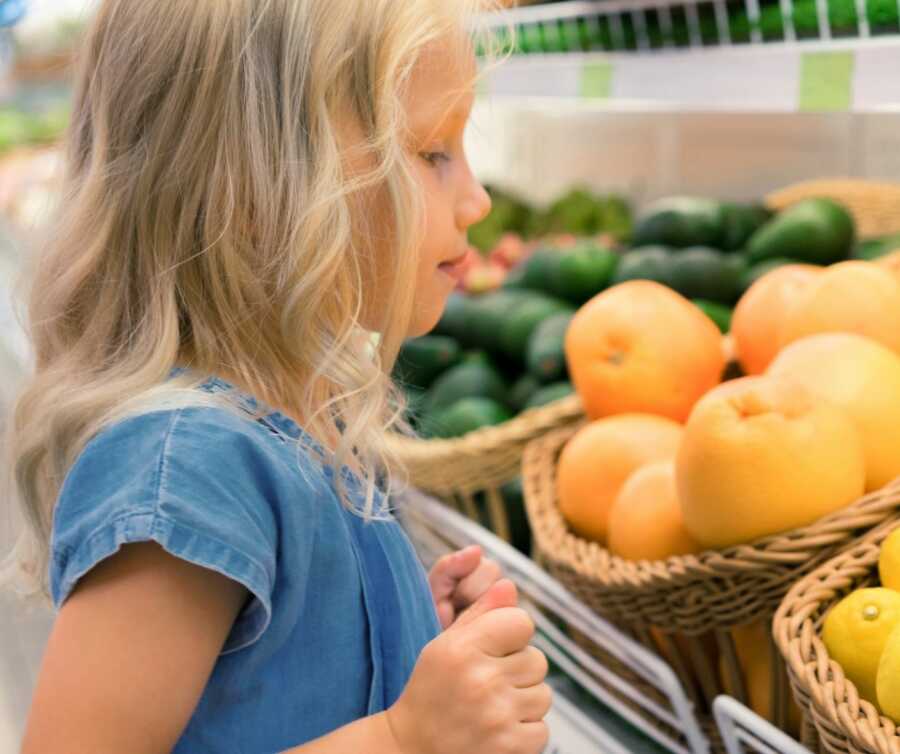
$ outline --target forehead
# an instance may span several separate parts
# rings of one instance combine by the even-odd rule
[[[438,128],[445,123],[457,121],[464,123],[467,118],[474,99],[473,85],[478,70],[470,45],[449,40],[433,43],[426,48],[414,67],[406,93],[407,110],[410,128],[415,131]]]

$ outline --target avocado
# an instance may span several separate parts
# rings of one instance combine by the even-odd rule
[[[469,317],[468,313],[472,299],[468,296],[458,292],[454,292],[448,298],[442,316],[432,332],[437,335],[444,335],[454,338],[459,342],[463,342],[463,337],[467,332]]]
[[[722,204],[714,200],[694,197],[674,197],[658,201],[648,207],[638,220],[632,238],[632,246],[637,247],[651,245],[660,245],[677,248],[696,246],[716,246],[720,243],[724,233]]]
[[[481,397],[490,398],[500,403],[504,403],[508,396],[508,387],[503,379],[491,365],[477,361],[465,361],[446,372],[437,379],[431,387],[426,396],[424,411],[433,415],[463,398],[472,397]]]
[[[434,413],[429,418],[429,422],[433,436],[444,438],[459,437],[482,428],[499,424],[512,418],[510,411],[502,404],[489,398],[479,397],[466,397],[457,401],[450,406]]]
[[[756,231],[772,218],[773,213],[765,207],[761,205],[726,202],[722,204],[722,224],[723,232],[718,246],[724,251],[733,251],[743,249],[750,238]]]
[[[855,227],[853,218],[843,206],[827,198],[812,198],[800,202],[786,209],[763,226],[750,238],[747,248],[751,263],[779,257],[787,257],[813,264],[828,265],[848,258],[854,246]]]
[[[530,374],[543,383],[558,381],[566,376],[567,370],[565,351],[565,337],[572,319],[573,315],[567,312],[560,312],[549,317],[539,324],[530,337],[527,348],[526,359],[526,364]]]
[[[657,246],[649,246],[633,249],[625,253],[620,261],[611,281],[612,286],[626,281],[639,279],[652,280],[665,285],[671,285],[671,273],[672,253],[668,248]]]
[[[509,404],[515,411],[521,411],[534,393],[541,388],[541,382],[531,374],[525,374],[518,378],[511,386],[509,400]]]
[[[562,259],[562,251],[548,246],[544,246],[537,249],[521,264],[510,272],[503,288],[520,288],[552,294],[555,289],[555,282],[558,278],[558,273]]]
[[[562,253],[555,270],[555,275],[549,282],[552,293],[559,297],[576,305],[581,305],[607,287],[619,263],[619,254],[591,242],[582,242]]]
[[[524,365],[529,340],[538,325],[552,315],[563,312],[574,313],[569,305],[559,300],[534,292],[510,308],[500,328],[499,339],[502,353]]]
[[[746,260],[738,255],[728,254],[706,247],[694,247],[672,255],[670,270],[670,286],[687,298],[699,298],[726,304],[734,303],[740,295],[740,279],[747,266]]]
[[[732,314],[733,312],[732,308],[717,302],[700,299],[693,299],[693,303],[705,313],[718,327],[723,334],[730,332]]]
[[[563,381],[548,385],[543,387],[534,393],[524,407],[525,410],[541,407],[566,397],[574,393],[574,389],[571,383],[567,381]]]
[[[398,356],[395,373],[399,381],[406,385],[422,388],[427,388],[437,376],[459,362],[461,357],[461,349],[459,343],[449,336],[428,335],[407,340],[403,345]]]
[[[503,289],[472,297],[466,309],[465,335],[459,340],[465,345],[481,348],[493,353],[501,353],[500,332],[511,312],[519,304],[535,294],[527,290]]]

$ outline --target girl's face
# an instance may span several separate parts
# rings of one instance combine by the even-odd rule
[[[486,216],[491,208],[490,198],[472,173],[464,152],[463,137],[474,101],[472,84],[475,74],[475,60],[471,57],[461,60],[457,49],[448,44],[436,44],[420,60],[412,77],[407,95],[407,113],[410,129],[408,146],[424,196],[425,216],[424,241],[420,249],[412,323],[408,333],[410,337],[425,334],[435,326],[443,311],[448,297],[458,282],[460,263],[468,252],[467,230]]]

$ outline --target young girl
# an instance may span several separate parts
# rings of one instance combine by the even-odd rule
[[[534,626],[516,604],[515,589],[475,547],[442,560],[428,580],[388,506],[392,460],[385,439],[401,405],[388,373],[403,338],[424,333],[437,322],[466,249],[466,229],[487,214],[490,200],[470,172],[461,146],[476,73],[463,1],[432,0],[101,0],[85,45],[68,145],[68,177],[55,232],[38,260],[28,314],[37,367],[9,419],[10,466],[28,527],[15,559],[58,608],[23,743],[25,754],[215,753],[537,754],[547,742],[546,659],[528,644]]]

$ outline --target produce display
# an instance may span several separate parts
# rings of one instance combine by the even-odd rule
[[[570,531],[628,561],[666,561],[670,557],[723,549],[808,526],[900,476],[900,238],[856,239],[852,215],[831,199],[806,199],[776,214],[759,206],[677,196],[648,205],[635,219],[628,234],[573,232],[526,239],[504,226],[494,245],[473,258],[434,334],[407,342],[400,357],[397,376],[408,388],[412,417],[424,438],[453,438],[508,421],[519,413],[577,391],[589,421],[567,441],[556,463],[556,504]],[[772,717],[772,664],[767,622],[761,620],[730,631],[747,699],[759,714]],[[528,526],[522,509],[521,479],[502,490],[517,546],[529,553]],[[660,635],[654,641],[661,655],[679,661],[673,649],[686,641],[680,634]],[[796,706],[789,706],[788,730],[799,730]],[[682,655],[703,645],[696,639],[676,651]],[[722,687],[728,691],[734,678],[720,668]],[[711,646],[709,663],[723,662]]]
[[[619,16],[620,32],[618,36],[608,15],[600,15],[590,22],[582,18],[569,23],[523,25],[516,29],[515,37],[511,42],[506,31],[500,31],[502,43],[517,54],[598,50],[636,49],[638,45],[638,32],[633,16],[623,12]],[[730,42],[739,44],[751,42],[754,29],[766,43],[785,40],[784,5],[774,0],[759,2],[759,18],[754,22],[743,3],[729,8],[727,28]],[[676,6],[671,9],[670,21],[666,23],[654,12],[644,13],[644,32],[650,47],[657,48],[670,44],[680,48],[692,45],[691,25],[683,9]],[[860,6],[853,0],[826,0],[825,4],[832,36],[856,36],[859,32]],[[890,0],[868,0],[864,7],[865,18],[874,34],[896,34],[898,30],[898,5]],[[801,39],[820,37],[819,9],[816,0],[792,0],[791,18],[796,36]],[[713,5],[705,3],[697,7],[699,40],[704,45],[720,45],[720,27]]]
[[[505,193],[493,190],[494,209],[472,232],[473,246],[458,287],[434,333],[408,342],[400,354],[396,376],[407,388],[412,420],[423,437],[458,437],[485,426],[493,426],[568,393],[573,376],[592,416],[613,410],[658,410],[641,398],[670,404],[659,412],[682,422],[694,401],[719,381],[724,363],[718,334],[733,332],[745,373],[759,374],[775,354],[765,346],[779,340],[782,327],[788,340],[803,336],[815,323],[819,306],[831,307],[830,279],[837,275],[840,290],[847,290],[846,277],[857,280],[860,292],[892,277],[886,263],[881,270],[850,258],[889,260],[898,239],[869,240],[855,247],[853,220],[843,206],[826,199],[808,199],[776,215],[761,206],[696,197],[673,197],[651,204],[634,220],[626,203],[619,197],[600,197],[576,188],[546,208],[537,209]],[[626,337],[635,348],[650,340],[669,344],[665,388],[638,365],[620,373],[631,397],[604,384],[588,357],[583,377],[572,373],[562,345],[569,331],[579,353],[604,361],[610,344],[597,336],[619,316],[629,321]],[[794,303],[794,288],[824,265],[841,262],[823,277],[822,288],[787,320],[779,303]],[[890,281],[884,296],[856,293],[845,300],[847,309],[866,297],[865,310],[872,311],[870,334],[892,318],[881,316],[891,306]],[[671,293],[666,299],[651,286],[621,286],[631,281],[653,281]],[[574,314],[597,294],[611,288],[618,292]],[[681,307],[681,298],[691,299],[693,307]]]

